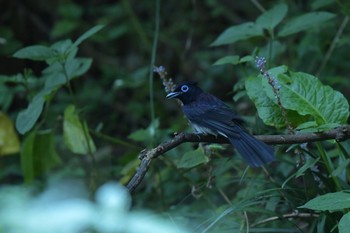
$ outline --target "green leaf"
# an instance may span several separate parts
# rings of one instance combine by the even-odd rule
[[[192,151],[186,152],[178,163],[176,164],[178,168],[191,168],[197,166],[201,164],[206,163],[209,161],[209,158],[204,154],[202,149],[200,148],[197,149]]]
[[[80,44],[85,40],[93,35],[99,31],[105,26],[103,25],[98,25],[96,26],[95,26],[87,31],[82,35],[74,42],[73,46],[76,47]]]
[[[44,97],[41,92],[39,94],[35,96],[28,106],[27,109],[21,111],[18,115],[16,121],[16,129],[17,129],[19,133],[24,134],[33,128],[33,127],[39,118],[42,112],[45,101]]]
[[[44,61],[54,56],[55,56],[55,51],[50,48],[45,46],[39,45],[32,45],[34,46],[29,46],[21,49],[14,53],[13,56],[14,57],[23,59],[27,59],[39,61]]]
[[[57,152],[55,148],[55,136],[52,131],[53,130],[44,130],[46,131],[41,131],[37,132],[35,139],[34,150],[34,163],[33,165],[35,169],[35,175],[38,176],[45,174],[50,171],[50,169],[60,164],[61,164],[61,160],[57,153]]]
[[[258,36],[263,36],[263,32],[261,28],[256,25],[255,23],[249,22],[238,25],[230,27],[227,29],[221,34],[219,36],[211,45],[212,46],[218,46],[222,45],[231,44],[241,40],[243,40]]]
[[[342,174],[348,166],[350,164],[350,160],[348,159],[341,161],[335,170],[332,171],[331,176],[336,177]]]
[[[221,58],[214,63],[213,65],[218,65],[231,64],[235,65],[239,63],[239,56],[235,55],[231,56],[226,56],[222,58]]]
[[[61,20],[60,20],[55,24],[51,33],[53,37],[59,37],[67,34],[79,27],[80,23],[80,22],[74,19],[63,19]]]
[[[68,74],[68,79],[71,80],[71,79],[82,75],[87,72],[89,68],[90,68],[92,63],[92,59],[88,58],[76,58],[70,60],[65,63],[65,68],[67,76]]]
[[[146,144],[147,144],[154,138],[156,130],[159,128],[159,119],[155,119],[155,121],[150,124],[147,129],[140,129],[132,133],[128,136],[129,138],[136,141],[143,142]]]
[[[57,53],[61,55],[65,55],[67,51],[69,51],[72,47],[73,45],[71,40],[69,39],[65,40],[59,41],[55,43],[51,46],[51,50],[52,49],[57,52]]]
[[[52,168],[62,163],[56,151],[54,143],[54,136],[51,130],[47,130],[40,132],[34,131],[27,135],[23,143],[21,153],[21,166],[24,176],[25,183],[31,183],[35,177],[39,177],[44,175]]]
[[[304,116],[309,115],[315,119],[318,125],[332,123],[344,124],[349,116],[349,105],[345,97],[339,92],[334,90],[329,86],[324,85],[314,76],[304,73],[299,72],[295,73],[292,72],[290,77],[284,74],[280,74],[277,79],[280,86],[281,84],[280,96],[282,104],[286,109],[297,111],[299,114]]]
[[[325,22],[334,18],[335,14],[330,13],[326,12],[310,12],[312,13],[307,13],[297,17],[289,21],[284,26],[279,32],[277,36],[282,37],[297,33],[311,28],[312,27],[318,26]]]
[[[338,225],[339,233],[349,233],[350,231],[350,212],[349,212],[342,216],[342,218],[340,220]]]
[[[33,181],[34,177],[34,166],[33,151],[36,132],[34,131],[27,135],[23,142],[21,152],[21,167],[23,174],[25,183],[29,183]]]
[[[314,167],[316,163],[321,159],[319,158],[315,159],[311,158],[309,158],[303,166],[299,168],[295,175],[295,178],[297,178],[303,175],[304,175],[305,171],[309,169],[310,168]]]
[[[74,153],[81,154],[93,153],[96,149],[95,145],[89,133],[87,125],[85,121],[80,121],[78,114],[75,109],[75,105],[69,105],[65,110],[64,114],[63,131],[64,141],[70,151]]]
[[[329,5],[331,5],[337,2],[334,1],[332,0],[316,0],[311,3],[311,8],[312,10],[316,10],[320,8],[325,7]]]
[[[319,196],[309,201],[304,205],[299,207],[300,208],[304,208],[321,211],[333,211],[340,210],[348,208],[350,208],[350,193],[346,192],[337,192],[333,193],[328,193],[324,195]]]
[[[284,127],[286,125],[286,121],[282,114],[281,108],[274,102],[275,100],[274,96],[272,98],[266,93],[268,92],[262,83],[267,81],[259,77],[248,77],[245,82],[245,86],[249,97],[254,103],[257,109],[259,117],[261,118],[266,125],[274,126],[278,128]],[[294,125],[298,125],[303,118],[294,111],[287,110],[288,120],[292,122]]]
[[[288,6],[284,3],[282,3],[277,5],[276,5],[271,9],[265,12],[257,18],[256,23],[256,24],[262,28],[271,30],[275,28],[283,19],[286,15],[288,10]]]

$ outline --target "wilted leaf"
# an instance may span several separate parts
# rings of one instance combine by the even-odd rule
[[[18,136],[15,131],[13,123],[11,119],[5,114],[1,112],[0,113],[0,156],[3,155],[13,154],[19,152],[20,150],[20,144]]]
[[[86,122],[80,120],[74,105],[70,105],[65,109],[64,116],[63,130],[64,136],[64,141],[70,151],[74,153],[81,154],[93,153],[96,149],[95,145],[90,135]]]

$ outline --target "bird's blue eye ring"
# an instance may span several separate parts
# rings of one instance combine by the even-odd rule
[[[183,92],[187,92],[189,89],[190,88],[186,85],[182,85],[184,86],[181,86],[181,91]]]

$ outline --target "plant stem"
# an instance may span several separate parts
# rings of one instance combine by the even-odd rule
[[[159,31],[160,11],[160,0],[156,0],[156,9],[155,26],[155,30],[152,48],[151,61],[149,75],[149,85],[150,103],[151,123],[152,125],[155,119],[154,99],[153,80],[153,72],[156,54],[158,39]],[[152,137],[151,146],[155,145],[154,144],[154,137]]]

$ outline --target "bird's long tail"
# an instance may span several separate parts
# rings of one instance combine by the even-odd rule
[[[229,137],[229,139],[231,143],[238,151],[246,162],[252,167],[257,167],[275,160],[275,157],[274,152],[272,148],[266,144],[260,141],[253,136],[241,129],[239,133],[240,137],[234,136],[236,137]]]

